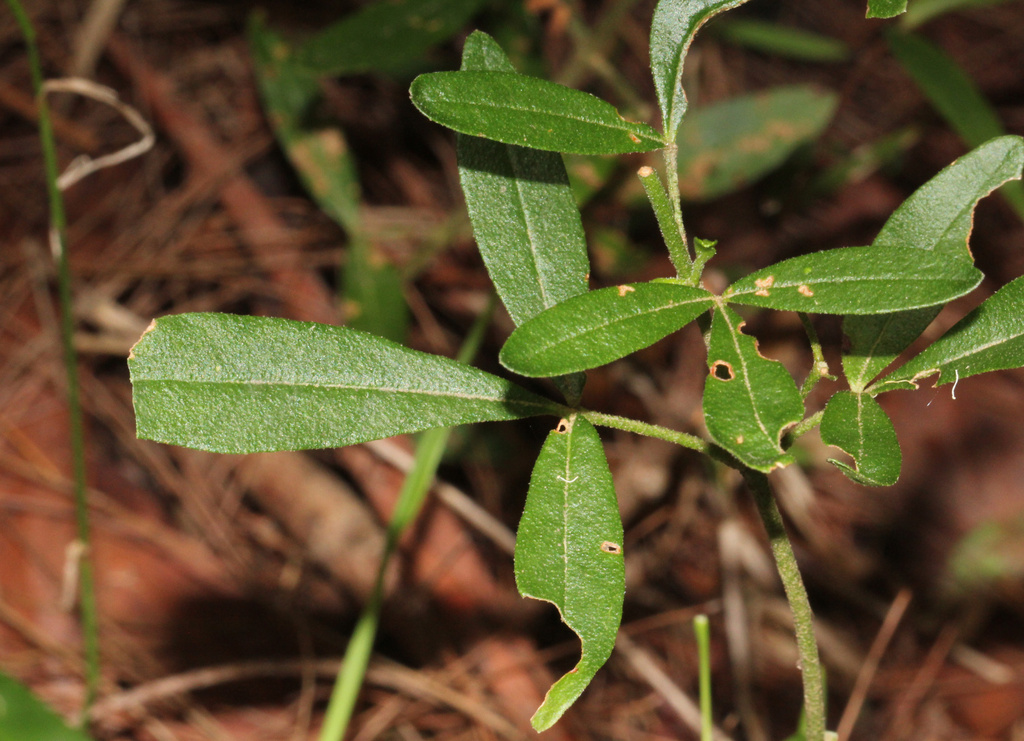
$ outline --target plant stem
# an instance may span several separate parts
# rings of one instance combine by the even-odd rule
[[[664,158],[666,165],[666,178],[668,194],[672,205],[674,219],[681,239],[684,245],[688,244],[686,232],[682,216],[678,169],[678,146],[673,140],[663,148]]]
[[[676,210],[656,172],[649,165],[639,168],[638,175],[647,195],[669,253],[670,259],[676,269],[677,277],[684,280],[689,280],[694,272],[685,238],[676,221]]]
[[[794,440],[805,434],[819,424],[824,414],[824,410],[821,410],[806,418],[794,427],[787,431],[786,436],[790,439]]]
[[[581,410],[580,414],[594,425],[614,428],[667,441],[705,454],[709,453],[710,447],[707,442],[696,436],[673,430],[659,425],[655,425],[628,418],[587,410]]]
[[[714,735],[712,712],[711,677],[710,642],[710,634],[709,623],[707,615],[702,614],[694,617],[694,629],[698,648],[699,666],[699,697],[701,716],[701,741],[713,741]]]
[[[37,101],[39,133],[44,162],[50,213],[51,242],[57,266],[62,342],[66,374],[69,415],[69,432],[77,538],[82,547],[78,571],[79,606],[85,657],[85,697],[82,717],[86,719],[96,696],[100,678],[98,620],[90,544],[90,530],[87,497],[83,415],[80,400],[80,388],[74,339],[74,320],[72,306],[72,277],[66,245],[66,218],[63,200],[57,181],[59,176],[56,149],[48,105],[43,90],[43,75],[34,30],[28,17],[18,0],[7,0],[7,4],[15,18],[24,37],[34,93]]]
[[[821,343],[809,316],[803,312],[798,313],[808,338],[812,353],[812,367],[801,389],[801,395],[805,400],[820,380],[825,379],[834,380],[835,376],[830,374],[828,364],[824,357]]]
[[[793,616],[804,691],[805,737],[807,741],[823,741],[825,737],[825,695],[823,674],[813,628],[813,613],[792,547],[766,474],[744,468],[741,472],[752,491],[758,511],[766,529],[776,563]]]

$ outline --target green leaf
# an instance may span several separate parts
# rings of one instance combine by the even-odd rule
[[[691,111],[680,127],[677,135],[680,191],[683,198],[692,201],[710,200],[750,183],[780,165],[800,146],[816,138],[829,122],[837,104],[837,96],[810,86],[792,86],[776,88],[735,98]]]
[[[747,466],[765,473],[793,462],[793,457],[782,448],[781,437],[786,429],[800,421],[804,412],[802,399],[793,379],[783,365],[760,355],[755,339],[740,332],[744,322],[732,309],[722,306],[715,310],[709,337],[708,364],[709,370],[704,389],[704,414],[706,427],[713,440]]]
[[[395,342],[403,343],[408,328],[409,312],[404,293],[404,282],[400,273],[395,266],[385,262],[375,254],[371,242],[362,235],[354,235],[348,246],[347,260],[342,273],[342,298],[346,325],[354,329],[372,333]]]
[[[531,722],[538,732],[549,728],[579,696],[612,652],[621,618],[624,595],[623,530],[612,479],[599,436],[593,426],[580,415],[561,420],[557,429],[549,433],[533,470],[525,509],[519,525],[515,554],[516,585],[523,596],[550,602],[557,607],[565,624],[579,636],[582,645],[581,658],[576,667],[553,684]]]
[[[973,224],[973,212],[978,201],[1006,182],[1020,179],[1024,162],[1024,138],[1017,136],[1002,136],[984,143],[946,167],[911,195],[890,217],[874,241],[872,246],[885,248],[907,246],[944,253],[953,257],[970,256],[968,241]]]
[[[961,320],[944,335],[921,353],[868,389],[873,394],[896,388],[917,387],[918,381],[936,373],[941,374],[935,386],[952,383],[985,372],[1024,366],[1024,276],[1004,286]]]
[[[835,394],[827,403],[820,425],[821,438],[823,442],[840,448],[854,459],[855,464],[852,468],[844,462],[833,459],[829,461],[839,468],[851,479],[859,483],[872,486],[887,486],[897,483],[901,467],[901,453],[893,424],[878,402],[870,394],[842,391]]]
[[[941,305],[908,311],[889,314],[845,317],[842,330],[850,342],[850,348],[843,353],[843,368],[851,389],[854,393],[862,393],[870,382],[897,358],[899,354],[915,340],[941,310]]]
[[[607,102],[589,94],[540,79],[510,72],[461,71],[430,73],[416,77],[410,89],[414,105],[428,118],[461,133],[542,150],[581,154],[611,154],[647,151],[665,146],[659,134],[645,124],[628,122]]]
[[[518,325],[565,299],[587,292],[589,268],[586,239],[562,159],[557,153],[539,151],[460,134],[458,141],[460,179],[478,245],[489,274],[513,321]],[[511,71],[511,64],[492,38],[475,31],[465,43],[463,70]]]
[[[0,741],[90,741],[90,737],[80,729],[70,727],[55,711],[33,694],[29,688],[9,675],[0,672]]]
[[[276,137],[307,191],[312,195],[320,209],[346,230],[350,239],[342,284],[342,296],[348,326],[398,341],[404,340],[408,322],[408,314],[401,277],[395,267],[375,257],[371,243],[364,236],[360,213],[361,194],[356,165],[342,131],[335,127],[312,129],[308,126],[309,113],[319,96],[319,84],[314,76],[295,62],[292,50],[280,37],[265,26],[259,14],[253,13],[249,22],[248,37],[261,96]]]
[[[1020,176],[1024,161],[1023,141],[1016,137],[1003,137],[993,140],[962,157],[919,188],[892,214],[873,243],[873,247],[888,249],[908,244],[948,254],[957,260],[970,251],[968,243],[973,223],[973,212],[979,200],[1002,183]],[[934,307],[876,317],[846,317],[843,330],[852,342],[849,354],[844,357],[844,369],[852,390],[859,392],[921,334],[942,307]]]
[[[908,8],[906,13],[900,20],[901,27],[909,30],[917,27],[937,16],[950,12],[1004,3],[1008,0],[915,0]]]
[[[160,318],[137,343],[129,360],[139,437],[211,451],[233,453],[335,447],[448,425],[564,413],[564,408],[500,378],[448,359],[412,350],[372,335],[347,328],[280,319],[213,314],[185,314]]]
[[[969,257],[957,259],[931,251],[908,246],[882,249],[873,246],[838,248],[792,258],[751,274],[732,285],[723,296],[728,302],[778,309],[812,313],[861,314],[888,313],[944,303],[967,293],[979,284],[983,276],[972,264]]]
[[[968,243],[976,202],[1007,181],[1020,178],[1024,162],[1024,138],[1006,135],[992,140],[960,158],[914,192],[890,217],[870,247],[847,247],[792,258],[742,278],[725,293],[729,301],[778,309],[825,313],[858,314],[890,313],[944,303],[972,290],[980,281],[982,274],[973,265]]]
[[[890,49],[931,102],[970,148],[977,147],[993,138],[1005,135],[1006,131],[995,110],[968,76],[945,52],[924,39],[912,34],[892,32],[886,35]],[[1024,219],[1024,185],[1012,183],[1003,187],[1001,193],[1020,216]]]
[[[891,18],[906,12],[907,6],[907,0],[868,0],[866,18]]]
[[[715,35],[731,43],[766,53],[799,60],[823,63],[847,61],[851,54],[850,48],[843,42],[838,39],[779,24],[749,19],[728,19],[717,23],[715,27]]]
[[[546,310],[521,326],[509,337],[499,356],[501,363],[514,372],[529,376],[553,376],[592,368],[609,363],[650,345],[687,324],[712,306],[715,298],[705,290],[672,282],[657,281],[608,287],[577,296]]]
[[[483,4],[483,0],[379,0],[336,23],[305,43],[298,52],[297,61],[312,72],[321,76],[376,72],[402,73],[421,60],[428,49],[452,36],[462,28]]]
[[[651,68],[662,118],[662,126],[668,141],[675,140],[676,133],[687,107],[687,98],[682,86],[682,76],[685,57],[696,32],[706,22],[719,13],[743,4],[747,0],[660,0],[655,10],[652,22],[650,41]]]
[[[260,13],[252,13],[248,26],[248,39],[256,77],[262,100],[275,135],[306,188],[315,199],[322,210],[348,231],[357,230],[359,222],[360,189],[354,161],[342,132],[336,128],[310,129],[306,123],[313,105],[320,96],[318,79],[295,62],[293,50],[280,36],[267,28]]]

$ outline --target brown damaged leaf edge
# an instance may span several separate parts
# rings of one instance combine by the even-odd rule
[[[146,336],[156,328],[156,319],[153,319],[144,331],[138,340],[133,345],[129,352],[128,357],[129,360],[133,360],[135,356],[134,352],[136,348],[145,338]]]

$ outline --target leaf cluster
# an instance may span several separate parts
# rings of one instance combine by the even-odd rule
[[[700,278],[714,245],[687,238],[679,215],[678,150],[687,102],[682,86],[683,61],[695,33],[709,18],[745,0],[661,0],[655,10],[650,45],[651,70],[661,115],[661,129],[628,120],[610,103],[587,93],[518,73],[497,43],[481,31],[468,36],[460,70],[423,74],[411,84],[412,101],[427,117],[458,132],[459,174],[478,245],[497,292],[517,327],[500,351],[501,364],[516,374],[554,379],[565,400],[549,400],[502,378],[353,329],[264,318],[201,314],[160,318],[135,347],[130,362],[140,437],[230,453],[338,446],[441,426],[549,415],[558,419],[535,465],[516,546],[515,571],[521,593],[553,603],[583,643],[580,663],[554,685],[533,721],[538,731],[550,726],[576,699],[612,650],[621,615],[624,587],[622,528],[608,465],[593,421],[643,431],[652,429],[591,412],[579,406],[586,370],[623,358],[699,320],[705,332],[708,360],[702,407],[708,439],[692,445],[740,468],[764,473],[792,463],[793,432],[805,432],[820,421],[822,438],[849,457],[836,463],[849,477],[869,485],[892,485],[899,475],[901,456],[893,425],[876,398],[882,392],[910,388],[936,373],[942,385],[988,371],[1024,365],[1024,277],[1002,288],[919,355],[890,369],[947,303],[972,291],[983,281],[967,246],[977,201],[1005,183],[1022,177],[1024,140],[1011,135],[992,138],[937,174],[897,209],[871,244],[825,250],[785,260],[734,281],[720,295],[707,290]],[[587,244],[561,154],[627,154],[657,150],[664,154],[664,181],[648,165],[639,172],[677,272],[665,278],[590,290]],[[783,365],[760,354],[756,339],[744,332],[737,306],[840,316],[851,344],[842,361],[849,389],[837,392],[819,414],[804,409],[809,390],[830,371],[817,367],[801,389]],[[333,47],[327,38],[297,58],[326,67]]]

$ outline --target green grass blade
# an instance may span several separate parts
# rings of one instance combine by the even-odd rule
[[[658,133],[645,124],[626,121],[610,103],[589,94],[540,79],[510,72],[462,71],[429,73],[415,78],[410,89],[413,102],[422,113],[433,121],[461,133],[541,150],[580,154],[612,154],[649,151],[663,147],[665,142]]]
[[[653,15],[650,39],[650,52],[651,68],[662,118],[662,128],[668,141],[673,141],[687,107],[687,98],[682,86],[682,76],[685,57],[696,33],[703,24],[719,13],[742,4],[747,0],[660,0]]]
[[[384,595],[384,582],[388,567],[402,536],[419,514],[432,484],[448,443],[452,428],[435,428],[425,432],[417,441],[414,461],[404,481],[388,525],[386,541],[373,591],[351,635],[326,712],[319,737],[320,741],[341,741],[344,737],[367,670],[379,624]],[[477,318],[456,359],[460,363],[470,363],[481,345],[486,327],[493,314],[494,300],[487,309]]]
[[[43,90],[44,78],[34,29],[19,0],[6,0],[24,38],[34,96],[38,106],[38,126],[48,198],[50,227],[57,270],[57,282],[60,310],[60,333],[66,379],[73,494],[75,511],[76,535],[85,553],[78,565],[78,601],[83,637],[85,665],[85,692],[83,716],[88,713],[97,693],[100,680],[99,622],[90,545],[91,541],[86,474],[85,434],[78,367],[78,355],[75,343],[75,317],[72,290],[72,275],[67,240],[67,226],[63,195],[58,185],[58,171],[57,149],[47,100]]]
[[[944,51],[919,36],[907,33],[890,32],[887,36],[890,49],[934,106],[970,148],[975,148],[994,138],[1005,135],[1006,131],[995,110],[968,76]],[[1002,188],[1001,192],[1020,217],[1024,220],[1024,184],[1010,183]]]
[[[603,288],[568,300],[540,314],[520,327],[509,337],[500,354],[501,363],[518,374],[530,376],[554,376],[588,369],[609,363],[650,345],[684,326],[711,307],[714,299],[706,290],[676,283],[659,281]]]
[[[782,448],[781,439],[785,430],[799,422],[805,413],[802,398],[793,379],[781,363],[764,357],[759,353],[755,338],[742,333],[743,320],[731,309],[722,305],[714,311],[709,338],[708,363],[709,372],[704,387],[704,415],[706,427],[713,440],[747,466],[758,471],[767,472],[793,462],[793,457]]]
[[[714,30],[716,36],[731,43],[773,55],[817,63],[843,62],[850,58],[851,52],[848,46],[840,40],[807,31],[778,24],[750,19],[728,19],[717,23]]]
[[[447,359],[406,348],[376,336],[347,328],[280,319],[212,314],[186,314],[160,318],[136,345],[129,360],[139,437],[212,451],[236,453],[335,447],[443,426],[565,412],[563,407],[501,378]]]
[[[515,554],[516,585],[523,596],[550,602],[557,607],[564,622],[579,636],[582,646],[580,662],[553,685],[531,721],[538,732],[549,728],[576,700],[612,652],[621,618],[624,594],[623,530],[614,488],[601,441],[594,427],[580,415],[565,419],[548,436],[533,471],[526,506],[519,525]]]
[[[401,73],[422,60],[427,50],[457,33],[483,5],[483,0],[378,0],[360,11],[342,19],[305,43],[298,51],[296,60],[317,76],[331,76],[369,72]]]

